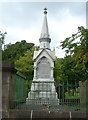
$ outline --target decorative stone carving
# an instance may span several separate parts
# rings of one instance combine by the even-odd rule
[[[45,20],[43,26],[45,28],[42,28],[42,32],[39,40],[40,42],[40,47],[39,51],[34,51],[34,58],[33,56],[34,62],[34,78],[31,86],[31,90],[28,94],[28,98],[26,100],[26,104],[37,104],[41,105],[42,104],[46,104],[48,105],[53,104],[57,105],[59,104],[58,101],[57,95],[54,83],[54,79],[53,74],[54,65],[55,51],[51,51],[49,47],[51,46],[49,45],[51,41],[50,37],[49,39],[48,26],[47,22],[47,18],[45,15],[44,20]],[[45,35],[45,32],[47,37],[43,36]],[[46,45],[45,43],[46,41]]]

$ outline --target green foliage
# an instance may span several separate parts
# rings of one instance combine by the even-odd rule
[[[77,61],[77,64],[82,64],[85,68],[88,63],[88,29],[86,29],[82,26],[80,27],[78,27],[78,32],[76,34],[72,34],[72,36],[67,38],[62,42],[61,41],[62,44],[61,45],[62,49],[66,49],[66,55],[71,54],[69,55],[73,56],[75,61]]]
[[[4,45],[7,47],[5,48],[7,49],[3,50],[2,59],[3,61],[7,61],[14,62],[19,59],[20,56],[23,56],[26,51],[31,49],[34,45],[33,43],[28,43],[24,40],[20,41],[22,42],[17,42],[14,44],[10,44]]]
[[[67,83],[68,80],[69,84],[75,84],[75,80],[78,85],[79,79],[80,81],[79,76],[77,72],[79,72],[75,70],[74,72],[74,69],[73,69],[76,63],[74,62],[70,55],[68,56],[66,56],[66,57],[62,59],[63,58],[56,58],[55,63],[55,80],[58,81],[58,80],[63,82],[64,80],[64,84]]]
[[[0,30],[0,50],[2,50],[2,45],[4,44],[5,34],[8,34],[5,32],[6,33],[2,33]]]
[[[27,77],[27,79],[32,80],[33,76],[33,60],[34,46],[32,49],[25,52],[24,56],[20,56],[18,60],[15,61],[15,66],[17,70]]]
[[[33,46],[31,49],[26,51],[23,56],[20,56],[18,60],[15,61],[15,67],[17,70],[19,72],[26,76],[27,81],[26,79],[27,92],[29,92],[31,87],[31,85],[33,78],[33,65],[34,67],[33,58],[34,50],[36,49],[37,50],[40,48],[36,46]]]
[[[34,48],[33,46],[35,45],[32,43],[28,43],[24,40],[20,41],[22,42],[17,42],[14,44],[9,44],[5,45],[5,49],[3,51],[2,59],[3,61],[7,61],[7,62],[9,61],[14,63],[15,65],[16,70],[17,68],[17,73],[19,73],[23,74],[26,78],[27,80],[25,81],[28,81],[26,84],[28,90],[30,87],[30,81],[28,80],[32,80],[33,76],[33,59],[32,61]]]
[[[65,98],[68,99],[76,99],[80,98],[80,93],[78,92],[74,92],[74,94],[73,95],[68,92],[65,93]]]
[[[88,30],[81,26],[82,27],[78,27],[78,32],[74,34],[71,35],[73,36],[66,38],[63,42],[62,40],[61,45],[62,49],[65,49],[66,54],[64,58],[56,58],[55,63],[55,67],[54,76],[56,81],[64,81],[66,83],[68,82],[69,86],[71,84],[75,84],[75,82],[78,86],[79,81],[86,80],[86,72],[85,72],[88,68]],[[33,78],[33,58],[34,50],[35,48],[33,46],[35,45],[32,43],[28,43],[24,40],[20,41],[22,42],[17,42],[14,44],[7,44],[5,49],[3,51],[3,55],[2,57],[3,61],[7,61],[14,62],[15,64],[16,69],[24,75],[25,75],[28,80],[30,80],[30,84],[28,81],[27,84],[29,86],[29,90],[30,88],[31,81]],[[3,41],[4,39],[2,35],[2,39],[0,39],[3,42],[1,43],[5,42]],[[37,47],[36,47],[37,50],[39,48]]]
[[[54,74],[55,80],[56,81],[64,79],[63,78],[63,59],[61,58],[56,58],[55,61],[55,68],[54,72],[55,76]]]
[[[88,29],[86,29],[82,26],[80,27],[78,27],[78,32],[76,34],[72,34],[72,36],[67,38],[62,42],[61,41],[61,46],[63,50],[64,48],[66,53],[63,64],[64,70],[63,68],[65,75],[65,77],[68,77],[68,81],[70,81],[68,82],[76,80],[76,82],[82,80],[86,80],[86,72],[85,72],[88,68]]]
[[[0,30],[0,41],[3,45],[4,44],[5,34],[8,34],[6,32],[2,33],[1,32]]]

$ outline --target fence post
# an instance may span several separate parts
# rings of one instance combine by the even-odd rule
[[[81,112],[85,112],[88,113],[88,80],[87,80],[83,82],[81,81],[79,82],[80,90],[80,108]]]
[[[9,61],[9,63],[5,62],[3,62],[2,65],[2,118],[9,118],[9,112],[10,104],[10,100],[13,94],[13,73],[17,71],[14,69],[13,63],[12,65]]]

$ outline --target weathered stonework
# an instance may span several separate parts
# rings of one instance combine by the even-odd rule
[[[9,116],[10,102],[12,98],[14,91],[13,87],[14,89],[14,84],[13,75],[17,72],[16,69],[15,69],[13,64],[9,62],[8,63],[6,62],[0,62],[0,75],[2,75],[2,80],[1,78],[2,82],[2,110],[1,108],[2,112],[2,118],[8,118]]]
[[[87,80],[83,82],[81,81],[79,82],[80,88],[80,110],[83,112],[87,112],[88,114],[88,80]]]
[[[58,100],[56,90],[54,84],[54,79],[53,75],[54,65],[55,55],[55,51],[53,50],[52,52],[50,49],[50,45],[51,39],[49,37],[48,27],[47,20],[46,12],[44,12],[45,16],[44,15],[44,20],[42,29],[42,33],[41,33],[39,41],[40,41],[40,47],[39,51],[34,51],[34,57],[33,55],[34,65],[34,76],[33,81],[31,86],[31,90],[28,94],[28,98],[26,100],[26,104],[53,104],[57,105],[58,104]]]

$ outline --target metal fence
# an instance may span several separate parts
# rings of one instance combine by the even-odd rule
[[[32,99],[30,96],[29,102],[30,101],[28,105],[26,102],[26,97],[25,100],[19,100],[21,101],[16,100],[10,101],[10,109],[25,109],[23,110],[27,109],[31,110],[35,109],[33,110],[37,110],[41,109],[40,110],[44,109],[47,110],[68,111],[79,112],[80,110],[80,97],[79,86],[75,84],[76,85],[63,83],[60,82],[56,84],[54,84],[55,86],[58,99],[58,101],[55,101],[55,99],[52,99],[52,96],[56,95],[55,94],[54,92],[54,94],[51,92],[50,91],[50,88],[52,88],[52,84],[46,83],[46,82],[42,84],[40,83],[38,84],[38,88],[33,90],[32,93],[35,97],[37,92],[38,94],[39,96],[39,94],[41,91],[44,92],[44,90],[47,95],[43,95],[47,97],[45,98],[44,99],[42,95],[41,97],[37,96],[36,99],[32,95]],[[50,92],[51,95],[51,98],[49,100],[47,96],[50,95],[48,94]],[[35,85],[36,87],[36,83],[34,83]],[[58,102],[58,104],[55,103]]]

